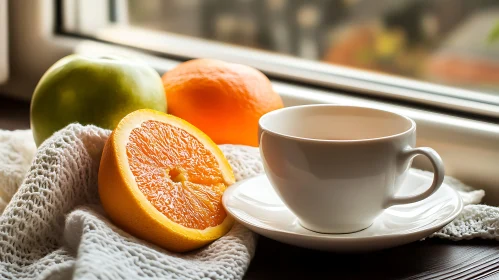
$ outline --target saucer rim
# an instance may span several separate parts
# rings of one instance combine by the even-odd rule
[[[251,228],[260,229],[276,234],[280,234],[294,238],[298,237],[310,240],[322,239],[320,240],[348,242],[351,241],[359,242],[380,241],[397,237],[404,237],[419,236],[423,234],[427,235],[436,232],[454,220],[462,211],[464,207],[462,199],[457,192],[457,191],[444,182],[441,187],[449,188],[453,196],[457,201],[457,206],[449,216],[441,220],[435,225],[428,227],[431,223],[410,231],[408,232],[398,232],[381,235],[369,236],[353,236],[351,235],[360,231],[348,233],[320,233],[304,228],[311,234],[306,234],[270,227],[266,225],[258,225],[240,216],[235,214],[227,204],[231,194],[241,185],[251,180],[255,180],[260,177],[266,176],[266,174],[265,173],[239,181],[227,188],[222,197],[222,203],[225,210],[238,222]],[[409,169],[409,174],[417,176],[423,176]],[[288,209],[293,216],[297,219],[295,215]],[[260,234],[265,236],[265,234],[258,233]],[[361,230],[362,231],[368,228]]]

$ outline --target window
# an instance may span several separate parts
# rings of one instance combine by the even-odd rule
[[[392,70],[375,70],[364,66],[325,62],[319,58],[305,57],[293,48],[279,43],[261,43],[270,40],[281,42],[283,35],[271,35],[289,32],[291,40],[298,40],[296,25],[289,24],[273,25],[262,20],[271,18],[276,21],[277,16],[269,17],[271,4],[285,6],[288,13],[284,22],[291,22],[290,16],[305,4],[318,6],[322,12],[331,11],[331,1],[262,0],[244,1],[198,0],[138,1],[132,0],[47,0],[39,1],[8,1],[8,41],[9,53],[7,81],[0,82],[0,93],[29,101],[40,77],[56,61],[69,53],[122,52],[136,54],[161,72],[166,71],[183,60],[196,57],[213,57],[247,64],[260,69],[268,75],[287,106],[317,103],[339,103],[373,107],[406,115],[418,123],[418,145],[434,147],[445,161],[446,173],[485,190],[487,203],[498,204],[499,161],[499,91],[492,82],[487,86],[457,80],[448,82]],[[480,37],[481,47],[447,48],[447,53],[461,53],[491,64],[496,62],[499,41],[488,43],[487,38],[499,19],[497,16],[483,16],[496,13],[498,0],[436,0],[432,1],[386,0],[340,1],[348,8],[341,11],[339,20],[318,27],[328,26],[337,31],[325,32],[319,34],[345,34],[359,23],[380,22],[389,11],[402,11],[406,5],[422,4],[426,12],[438,11],[446,31],[434,37],[433,43],[426,45],[429,57],[443,53],[445,42],[456,41],[457,34]],[[217,16],[202,20],[219,10],[227,13],[245,13],[252,4],[257,10],[258,36],[254,36],[256,44],[233,35],[222,38],[201,31],[213,27]],[[415,158],[417,168],[430,169],[426,162]],[[331,36],[330,47],[344,36]],[[280,32],[265,35],[273,27]],[[288,52],[275,46],[290,47]],[[496,74],[491,67],[486,74]],[[323,49],[315,52],[324,55]],[[320,40],[326,37],[317,35]],[[238,14],[237,19],[244,18]]]
[[[494,26],[499,24],[499,2],[495,0],[333,0],[329,1],[277,0],[174,0],[170,1],[152,0],[145,1],[133,0],[64,0],[58,2],[60,14],[59,32],[87,37],[153,51],[157,54],[185,59],[197,57],[215,57],[251,65],[274,77],[385,98],[390,98],[474,113],[499,118],[499,42],[490,41]]]

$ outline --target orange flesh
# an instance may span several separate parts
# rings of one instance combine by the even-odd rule
[[[226,215],[221,202],[222,195],[227,186],[225,182],[217,161],[213,154],[196,138],[182,129],[159,121],[147,121],[142,123],[140,127],[132,130],[126,148],[129,165],[138,187],[148,200],[155,208],[171,220],[186,227],[203,230],[208,227],[220,225],[224,220]]]

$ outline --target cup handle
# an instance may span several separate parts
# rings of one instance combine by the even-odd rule
[[[426,147],[421,147],[419,148],[411,148],[404,150],[403,155],[402,155],[405,161],[411,160],[418,155],[423,155],[427,157],[430,161],[433,167],[434,174],[433,181],[430,187],[425,191],[419,194],[407,196],[395,196],[389,199],[385,204],[385,208],[395,205],[402,204],[406,204],[416,202],[424,199],[428,197],[438,190],[444,180],[444,176],[445,172],[443,163],[441,158],[436,151],[430,148]]]

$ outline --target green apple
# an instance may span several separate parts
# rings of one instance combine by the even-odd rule
[[[38,146],[55,132],[71,123],[91,124],[108,129],[114,129],[120,120],[129,113],[136,110],[146,108],[166,112],[167,104],[161,77],[155,70],[146,64],[131,58],[116,56],[99,56],[93,57],[74,54],[63,58],[50,67],[40,80],[33,94],[31,104],[31,127],[35,141]]]

